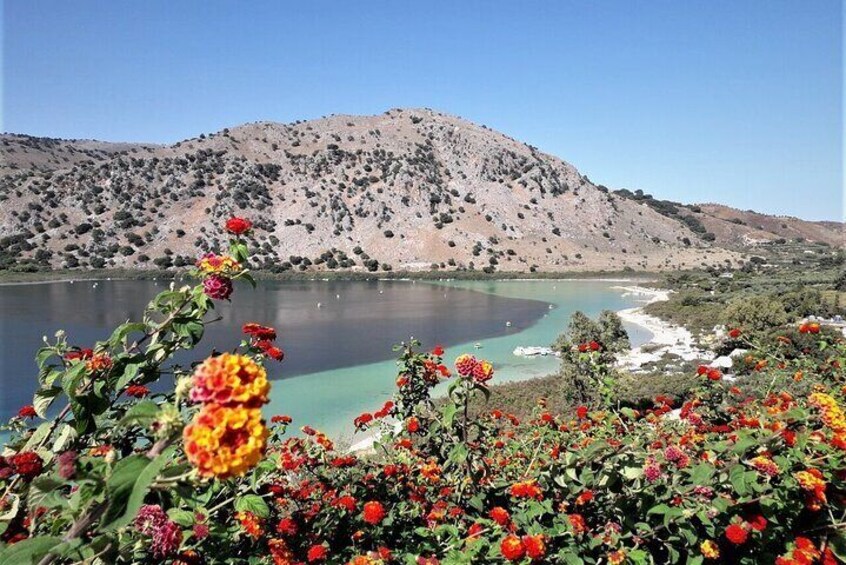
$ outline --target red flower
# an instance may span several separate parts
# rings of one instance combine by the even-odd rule
[[[768,522],[766,518],[759,514],[756,515],[752,516],[747,520],[747,522],[750,528],[756,531],[761,532],[765,530],[767,526]]]
[[[342,508],[351,514],[355,509],[356,505],[356,501],[354,497],[349,495],[345,495],[338,498],[333,501],[332,504],[333,507]]]
[[[498,506],[491,509],[489,513],[489,517],[500,526],[505,526],[509,523],[510,519],[510,515],[507,510],[503,508]]]
[[[439,357],[443,356],[444,352],[444,348],[440,345],[436,345],[434,349],[432,351],[432,355]]]
[[[241,235],[249,231],[253,226],[252,222],[246,219],[234,216],[226,221],[225,227],[228,232],[234,235]]]
[[[575,503],[577,506],[585,504],[589,502],[594,499],[594,494],[592,490],[586,490],[578,496]]]
[[[479,384],[483,384],[490,380],[493,376],[494,372],[492,364],[487,361],[480,361],[473,367],[472,376],[474,381]]]
[[[323,561],[327,556],[327,551],[325,546],[321,545],[312,545],[309,549],[307,553],[307,562],[316,562]]]
[[[588,408],[585,406],[579,406],[577,409],[576,413],[578,418],[580,419],[584,419],[587,417],[588,413]]]
[[[204,539],[209,536],[210,531],[210,527],[206,524],[202,523],[198,523],[193,526],[192,531],[195,538],[200,540]]]
[[[64,355],[64,359],[68,361],[80,360],[84,360],[89,359],[93,356],[93,350],[89,348],[79,349],[78,348],[68,352]]]
[[[354,419],[354,424],[356,428],[362,428],[371,422],[374,418],[372,414],[368,413],[363,413]]]
[[[233,291],[233,286],[230,278],[215,274],[214,274],[206,278],[203,282],[204,293],[210,298],[218,300],[228,300]]]
[[[125,391],[125,395],[136,398],[142,398],[147,396],[150,392],[147,386],[140,385],[130,385]]]
[[[748,535],[748,531],[742,526],[738,524],[730,524],[726,529],[725,534],[726,538],[734,544],[737,545],[742,545],[747,541]]]
[[[32,405],[25,405],[19,409],[17,416],[22,419],[33,418],[37,416],[35,409]]]
[[[580,514],[568,514],[568,520],[576,535],[579,535],[587,531],[587,526],[583,516]]]
[[[523,536],[522,541],[525,547],[527,556],[533,560],[537,560],[541,559],[545,556],[546,550],[545,540],[543,534],[538,534],[536,535],[527,535]]]
[[[275,360],[280,362],[284,360],[284,352],[279,348],[273,345],[270,341],[264,340],[260,340],[255,342],[254,346],[262,351],[262,353]]]
[[[535,480],[528,480],[513,484],[510,490],[511,495],[518,498],[532,498],[537,500],[541,500],[543,496],[541,488]]]
[[[708,379],[714,381],[719,381],[722,377],[722,375],[721,371],[715,368],[712,368],[708,370],[707,375]]]
[[[277,336],[276,329],[255,323],[245,323],[242,328],[243,333],[252,337],[258,340],[263,340],[272,341],[276,339]]]
[[[419,420],[415,417],[410,417],[406,422],[406,428],[409,433],[416,433],[420,428]]]
[[[525,554],[526,550],[522,540],[516,536],[517,535],[510,534],[501,540],[500,549],[503,556],[510,561],[518,561],[522,559]]]
[[[741,330],[736,328],[732,328],[734,329],[729,330],[728,334],[730,338],[735,339],[739,338],[741,334]]]
[[[706,374],[709,370],[708,366],[703,365],[699,365],[697,368],[697,374],[701,376]]]
[[[278,522],[276,529],[277,532],[284,535],[292,536],[296,535],[298,531],[298,527],[296,523],[293,519],[289,518],[283,518]]]
[[[292,418],[287,415],[275,415],[271,417],[271,423],[277,423],[281,424],[286,425],[290,424],[292,422]]]
[[[375,525],[381,522],[385,516],[385,511],[383,505],[377,501],[371,501],[364,504],[363,513],[362,513],[364,521],[372,525]]]
[[[25,451],[17,454],[11,457],[10,462],[12,468],[24,481],[30,481],[40,474],[43,469],[43,461],[37,453],[30,451]]]
[[[591,351],[599,351],[601,348],[601,346],[598,342],[591,340],[588,345]]]

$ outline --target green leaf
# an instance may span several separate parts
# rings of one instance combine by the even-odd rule
[[[52,422],[44,422],[37,427],[24,446],[22,451],[30,451],[35,449],[50,433],[52,429]]]
[[[739,496],[743,496],[749,493],[749,488],[747,482],[747,475],[743,465],[737,465],[731,469],[729,476],[729,481],[731,482],[732,486]]]
[[[68,444],[77,437],[76,431],[73,427],[66,424],[60,424],[58,436],[53,444],[52,449],[55,453],[59,453],[65,450]]]
[[[145,323],[135,323],[127,322],[117,327],[109,338],[109,342],[114,346],[122,342],[131,332],[139,332],[143,333],[146,329]]]
[[[175,508],[167,510],[168,517],[174,522],[180,526],[187,528],[193,526],[195,522],[195,518],[194,513],[186,510]]]
[[[41,536],[21,541],[5,548],[0,554],[0,563],[15,564],[23,565],[28,564],[35,564],[51,550],[62,543],[62,538],[55,536]]]
[[[241,279],[245,280],[255,289],[257,285],[255,279],[249,273],[245,272],[238,277]]]
[[[623,477],[629,480],[637,479],[643,476],[643,469],[640,467],[624,467],[622,471]]]
[[[236,511],[240,511],[251,512],[261,518],[266,518],[270,515],[270,510],[266,502],[260,496],[253,494],[248,494],[236,499],[234,506]]]
[[[443,419],[445,428],[449,428],[453,425],[454,418],[457,412],[457,404],[450,402],[444,406],[443,411]]]
[[[703,485],[710,484],[710,480],[714,473],[714,468],[710,465],[706,463],[699,463],[691,472],[691,481],[696,485]]]
[[[732,448],[732,451],[737,454],[742,454],[746,452],[750,449],[758,446],[759,442],[754,438],[745,434],[741,436]]]
[[[109,497],[109,502],[102,520],[102,530],[111,530],[125,526],[135,517],[142,504],[151,484],[155,480],[162,468],[170,458],[175,448],[171,447],[152,460],[142,455],[133,455],[118,462],[107,484],[107,490]]]
[[[40,389],[36,392],[33,401],[33,406],[37,414],[42,418],[46,418],[46,412],[57,396],[62,393],[62,389],[54,387]]]
[[[46,363],[54,354],[54,349],[45,347],[38,350],[36,357],[37,364],[39,368],[44,368]]]
[[[66,371],[62,378],[62,387],[66,395],[70,398],[76,397],[76,395],[79,383],[85,375],[86,367],[85,363],[78,362]]]
[[[160,411],[159,407],[153,400],[142,400],[131,407],[117,424],[117,427],[123,427],[135,423],[146,425],[153,422],[158,416]]]
[[[846,561],[846,532],[841,531],[829,538],[829,546],[834,554],[841,560]]]
[[[125,368],[123,372],[116,382],[115,388],[118,390],[125,388],[131,381],[137,377],[140,365],[136,363],[128,363]]]
[[[469,454],[467,447],[462,443],[457,443],[450,451],[448,457],[449,461],[457,465],[461,465],[466,461]]]

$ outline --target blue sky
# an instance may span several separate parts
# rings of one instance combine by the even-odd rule
[[[294,121],[335,113],[372,114],[394,107],[431,107],[485,124],[569,161],[596,182],[615,188],[642,189],[659,197],[691,202],[719,201],[739,207],[816,219],[843,219],[842,138],[842,4],[837,1],[497,1],[355,1],[239,2],[146,0],[142,2],[7,0],[3,7],[2,131],[57,137],[170,142],[254,120]]]

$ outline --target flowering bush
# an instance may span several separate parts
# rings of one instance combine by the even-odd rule
[[[472,400],[485,397],[495,372],[490,363],[465,354],[448,363],[440,346],[425,353],[415,341],[398,346],[398,375],[393,399],[354,419],[356,428],[376,437],[372,450],[362,453],[341,452],[326,435],[305,425],[297,436],[287,436],[291,418],[280,414],[263,421],[260,410],[270,392],[265,362],[283,359],[273,328],[247,323],[240,348],[185,368],[173,364],[174,353],[197,347],[214,304],[237,278],[249,279],[244,236],[251,224],[243,219],[226,223],[234,238],[228,256],[202,257],[194,273],[202,282],[164,292],[153,300],[142,322],[121,325],[109,339],[88,349],[70,346],[63,333],[38,353],[40,388],[31,407],[25,407],[6,427],[11,436],[0,458],[0,563],[297,563],[408,564],[467,563],[835,563],[846,555],[846,440],[844,343],[817,329],[785,330],[768,345],[747,340],[739,329],[728,336],[750,351],[736,382],[711,367],[698,370],[698,386],[677,406],[665,396],[643,411],[609,403],[608,345],[600,337],[567,344],[572,370],[585,372],[584,403],[565,413],[551,413],[542,399],[527,422],[496,408],[475,416],[467,408]],[[445,382],[445,399],[433,399],[433,389]],[[60,399],[68,404],[58,411],[51,406]]]

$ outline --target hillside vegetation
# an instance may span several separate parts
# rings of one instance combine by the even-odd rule
[[[426,109],[395,109],[378,116],[336,116],[289,124],[257,122],[165,146],[159,145],[47,139],[5,134],[0,140],[0,269],[23,271],[54,269],[170,269],[190,265],[196,251],[220,251],[226,242],[205,226],[248,209],[262,214],[250,236],[257,268],[277,272],[469,270],[491,272],[642,270],[740,266],[751,246],[768,241],[798,239],[843,246],[842,225],[756,215],[716,206],[687,206],[654,198],[639,191],[613,190],[597,185],[570,164],[480,125]]]

